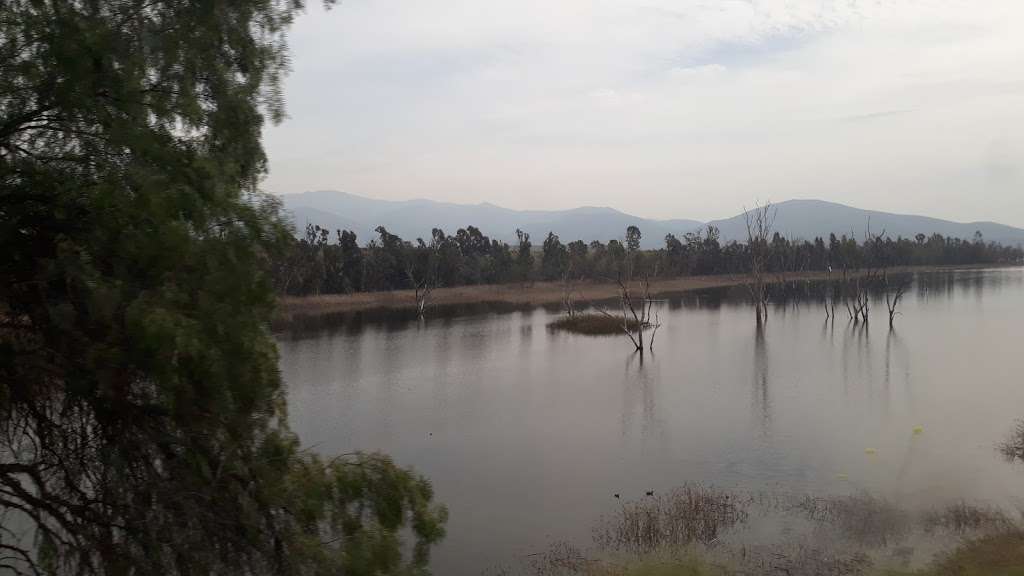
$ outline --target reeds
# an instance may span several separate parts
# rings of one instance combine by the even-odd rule
[[[711,544],[726,530],[745,521],[749,515],[744,505],[728,492],[697,485],[685,485],[666,494],[653,495],[640,500],[624,503],[618,512],[600,524],[594,533],[595,541],[605,549],[638,553],[651,551],[667,547],[681,547],[692,543]]]

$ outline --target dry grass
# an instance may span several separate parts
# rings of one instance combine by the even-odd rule
[[[611,317],[596,313],[585,313],[572,316],[564,316],[548,324],[550,329],[586,335],[614,335],[623,334],[623,322],[621,317]],[[626,324],[629,330],[635,332],[639,323],[635,320],[629,319]]]
[[[560,304],[564,295],[564,288],[561,282],[535,282],[526,284],[477,285],[435,289],[430,296],[430,306],[465,304],[505,304],[529,306]],[[308,316],[378,309],[411,309],[415,307],[415,294],[411,289],[386,292],[366,292],[350,294],[279,298],[278,322],[286,323],[296,316]],[[651,280],[651,295],[660,295],[704,289],[744,285],[750,281],[748,275],[710,275]],[[610,282],[581,282],[576,286],[575,297],[578,302],[604,301],[619,298],[619,286]],[[825,279],[825,274],[818,272],[788,273],[785,277],[787,283]],[[951,267],[937,267],[923,266],[892,268],[889,273],[932,271]]]

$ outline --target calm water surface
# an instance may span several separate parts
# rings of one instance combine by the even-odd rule
[[[1024,504],[1024,470],[999,460],[993,448],[1024,414],[1021,368],[1024,358],[1024,269],[1014,268],[919,275],[905,300],[894,331],[889,332],[883,303],[875,303],[871,326],[825,323],[821,303],[807,297],[776,305],[765,328],[759,331],[741,290],[689,294],[663,302],[654,353],[640,361],[623,337],[590,337],[550,332],[546,327],[558,312],[538,310],[448,316],[420,322],[402,317],[342,318],[334,328],[280,335],[281,367],[289,387],[291,422],[305,443],[327,454],[379,449],[428,476],[450,511],[447,539],[435,550],[432,563],[437,574],[474,574],[498,564],[510,564],[559,540],[590,543],[592,525],[617,505],[613,492],[630,499],[690,482],[706,482],[720,487],[839,494],[866,490],[909,506],[928,506],[960,499],[1001,506]]]

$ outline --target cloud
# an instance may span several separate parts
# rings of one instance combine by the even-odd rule
[[[979,9],[975,3],[948,0],[895,2],[745,1],[497,1],[381,2],[347,2],[326,13],[314,8],[298,21],[292,37],[294,72],[285,85],[291,121],[266,131],[272,172],[265,186],[280,193],[330,187],[386,198],[428,197],[457,201],[488,201],[519,208],[555,208],[607,204],[647,216],[710,218],[728,215],[753,198],[819,197],[883,210],[920,211],[958,219],[1001,219],[1024,226],[1024,197],[1014,188],[1019,179],[1005,177],[1024,152],[1024,139],[1010,127],[1022,125],[1024,72],[1018,64],[1024,43],[1014,26],[1024,14],[1024,5],[1008,0],[996,0]],[[999,141],[999,161],[992,162],[992,141]]]

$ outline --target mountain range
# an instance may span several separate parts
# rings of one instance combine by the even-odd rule
[[[286,211],[291,215],[297,234],[302,234],[308,222],[332,230],[345,229],[354,231],[362,244],[376,236],[374,228],[383,226],[404,239],[429,238],[433,228],[439,228],[450,234],[469,225],[475,226],[488,236],[509,242],[514,241],[516,228],[528,232],[536,245],[552,230],[565,242],[580,239],[585,241],[621,239],[628,225],[636,225],[642,232],[642,248],[663,247],[665,235],[671,233],[679,236],[712,225],[719,229],[723,241],[747,239],[744,213],[729,218],[707,222],[685,219],[658,220],[641,218],[607,207],[586,207],[550,211],[506,209],[489,203],[459,204],[420,199],[401,201],[379,200],[338,191],[323,190],[280,196]],[[827,201],[798,199],[773,204],[775,230],[791,239],[827,238],[830,233],[863,239],[868,230],[894,237],[913,237],[919,233],[971,239],[977,231],[987,240],[1013,245],[1024,245],[1024,229],[991,222],[956,222],[923,216],[898,214],[861,209]]]

